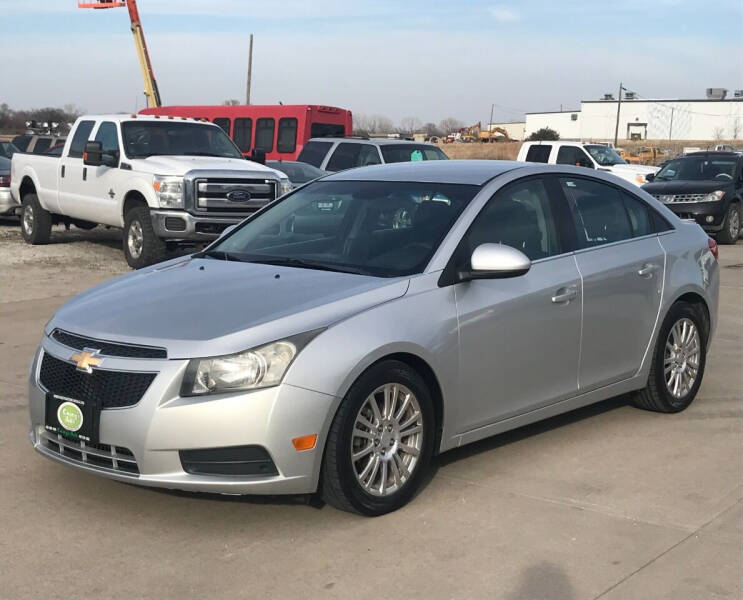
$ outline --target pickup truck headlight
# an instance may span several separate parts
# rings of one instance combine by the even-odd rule
[[[153,181],[153,185],[158,201],[160,208],[184,208],[183,191],[183,179],[179,177],[165,176],[161,176],[155,175]]]
[[[187,367],[181,389],[181,396],[195,396],[251,390],[271,387],[280,384],[287,370],[300,350],[323,330],[319,329],[238,353],[219,357],[192,359]]]
[[[725,192],[721,190],[716,190],[716,191],[709,193],[700,201],[705,202],[713,202],[721,200],[725,194]]]
[[[279,196],[283,196],[285,194],[289,192],[293,189],[291,182],[288,178],[284,177],[279,179]]]

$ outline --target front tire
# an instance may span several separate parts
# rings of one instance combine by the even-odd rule
[[[164,241],[156,236],[152,223],[149,208],[144,206],[140,206],[130,209],[125,216],[123,243],[123,248],[126,260],[129,266],[134,269],[138,269],[163,261],[166,254],[166,245]]]
[[[702,382],[706,361],[706,352],[708,333],[705,319],[698,308],[686,302],[677,302],[671,308],[662,325],[653,354],[651,367],[646,387],[634,394],[633,401],[637,407],[657,412],[672,413],[683,411],[692,403]]]
[[[28,243],[34,245],[42,245],[48,243],[51,235],[52,221],[51,213],[42,208],[39,202],[37,194],[33,193],[29,193],[24,196],[22,201],[21,222],[21,230],[24,240]]]
[[[371,367],[353,384],[344,398],[332,423],[324,454],[321,482],[321,492],[324,500],[338,509],[370,516],[378,516],[398,509],[409,501],[421,484],[433,453],[435,424],[431,394],[421,376],[406,364],[395,360],[386,360]]]
[[[740,212],[738,204],[731,204],[729,208],[723,223],[723,227],[721,231],[718,235],[719,244],[732,245],[736,244],[740,235]]]

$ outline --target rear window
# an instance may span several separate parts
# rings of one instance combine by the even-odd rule
[[[297,159],[298,161],[306,163],[319,168],[332,145],[332,142],[310,141],[304,146]]]
[[[12,141],[13,145],[18,148],[21,152],[25,152],[31,140],[31,136],[25,135],[21,135],[15,137]]]
[[[552,146],[550,145],[533,145],[529,147],[526,157],[526,162],[532,162],[547,163],[548,161]]]
[[[385,163],[410,162],[414,162],[428,160],[445,160],[449,158],[437,147],[428,145],[404,144],[398,145],[385,145],[380,147]]]
[[[94,121],[81,121],[76,128],[68,153],[68,157],[73,158],[82,158],[85,147],[95,123]]]
[[[293,153],[296,148],[297,126],[297,118],[281,118],[279,121],[277,145],[277,151],[281,153]]]
[[[40,154],[45,152],[50,148],[52,140],[51,138],[38,138],[34,146],[33,151],[36,154]]]
[[[346,133],[344,125],[340,124],[312,123],[311,128],[310,137],[314,138],[317,137],[345,137]]]

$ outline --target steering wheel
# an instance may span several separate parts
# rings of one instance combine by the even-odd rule
[[[733,178],[730,174],[726,173],[719,173],[713,177],[715,178],[713,179],[722,178],[732,180]]]

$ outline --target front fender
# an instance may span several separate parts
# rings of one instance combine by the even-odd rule
[[[145,200],[150,209],[155,209],[160,208],[152,185],[152,175],[135,174],[125,180],[124,185],[125,193],[119,194],[118,209],[118,213],[120,220],[120,226],[124,227],[124,207],[127,199],[134,193],[141,195]]]

